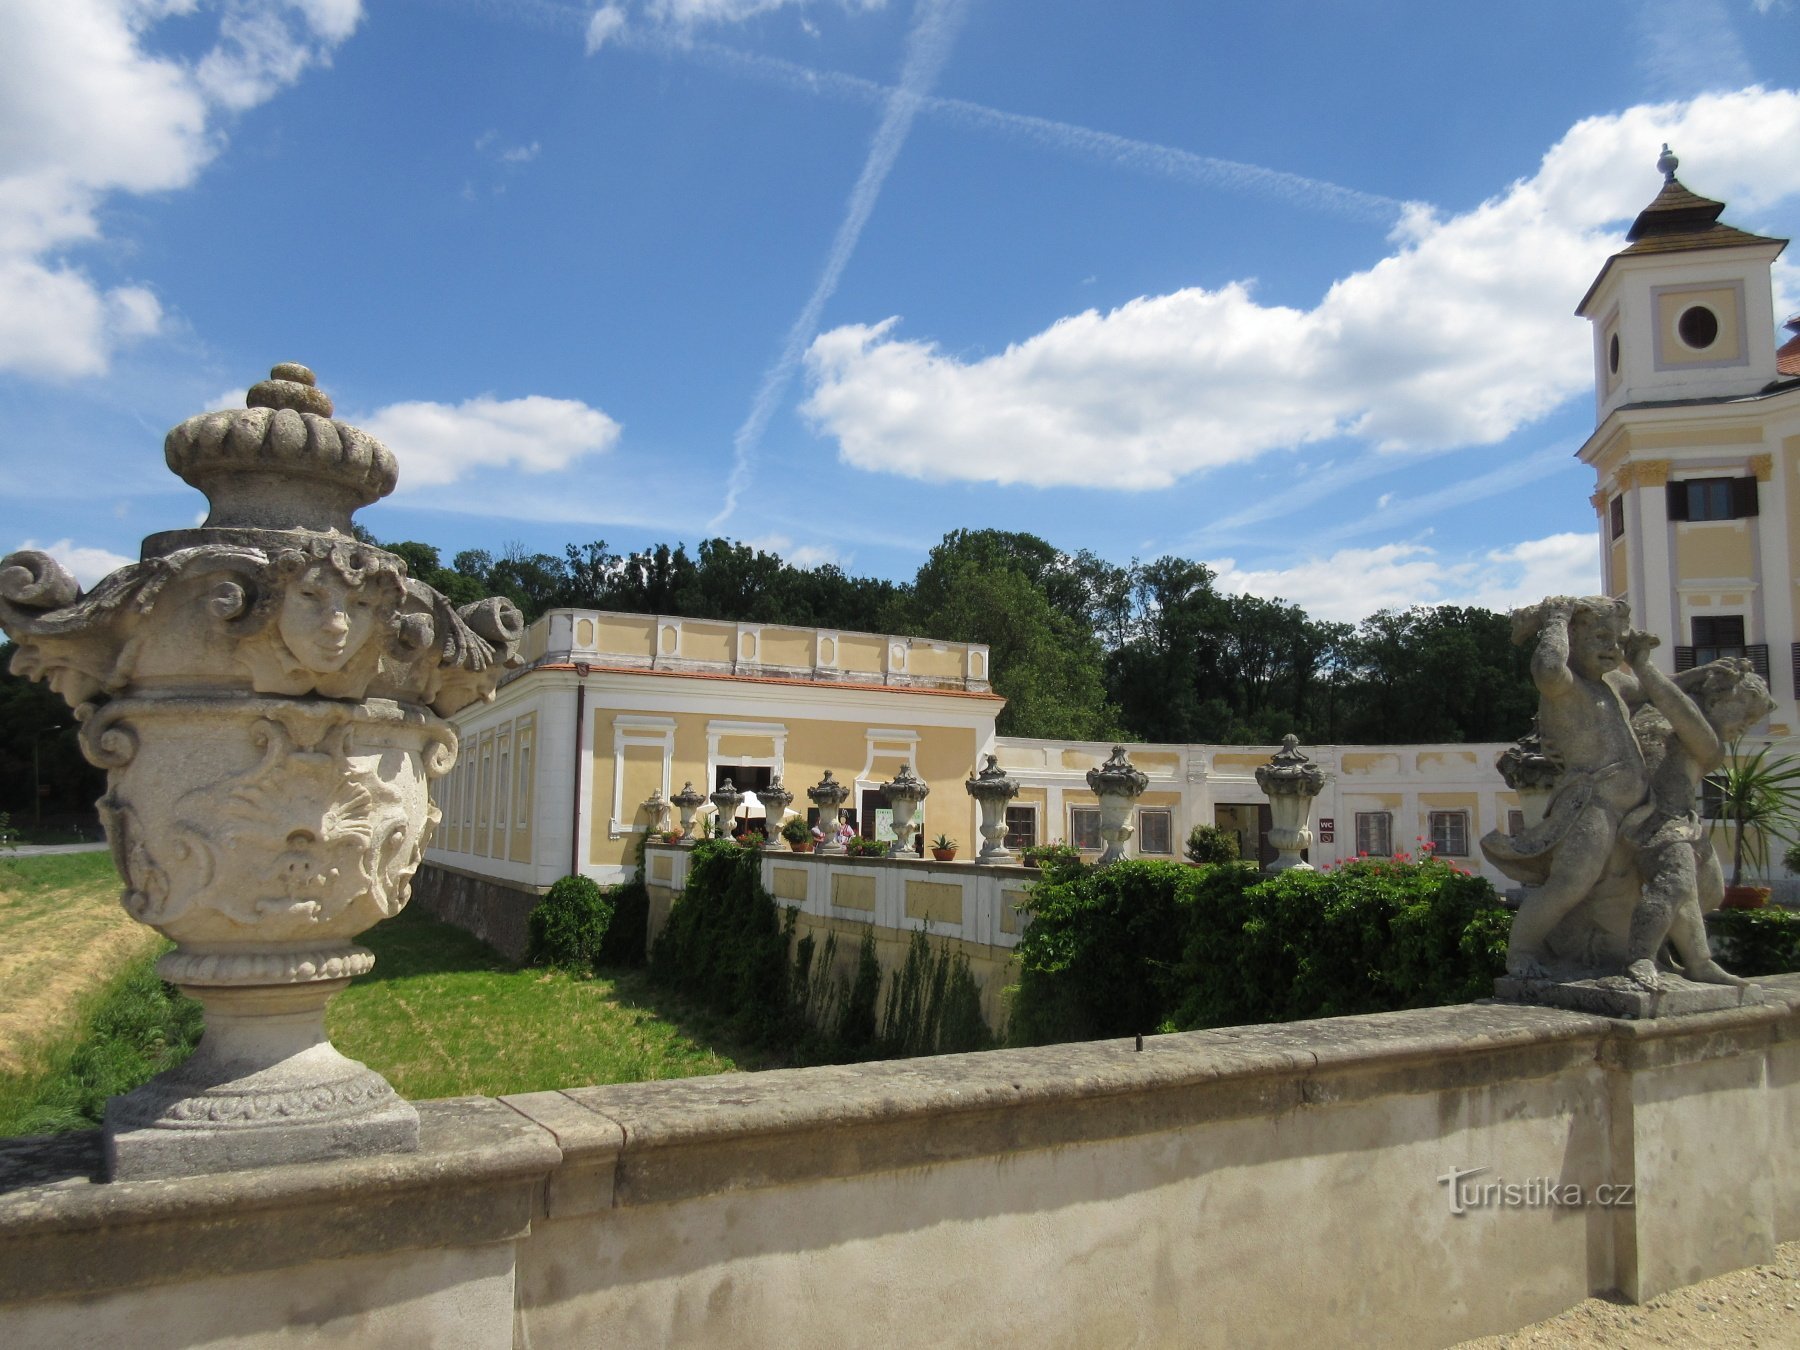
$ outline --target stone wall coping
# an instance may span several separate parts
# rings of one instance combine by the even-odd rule
[[[997,876],[1012,880],[1041,880],[1041,871],[1036,865],[979,863],[972,858],[940,862],[928,856],[906,855],[899,857],[820,853],[815,851],[799,853],[784,849],[763,849],[763,857],[782,864],[851,865],[951,872],[958,875]],[[692,852],[692,845],[651,840],[648,849],[675,853]]]
[[[1036,1048],[551,1091],[422,1102],[419,1151],[154,1181],[99,1183],[99,1132],[0,1142],[0,1304],[81,1295],[407,1249],[470,1246],[524,1236],[532,1222],[745,1189],[919,1167],[1030,1149],[1080,1144],[1388,1096],[1440,1092],[1570,1072],[1658,1069],[1751,1052],[1800,1038],[1800,974],[1762,980],[1769,1001],[1723,1012],[1643,1023],[1495,1002],[1157,1036]]]
[[[462,1246],[511,1238],[529,1230],[535,1189],[563,1157],[551,1133],[490,1098],[470,1097],[418,1103],[422,1138],[417,1152],[386,1154],[160,1180],[101,1182],[100,1131],[0,1141],[0,1304],[289,1266],[301,1261],[437,1246]]]

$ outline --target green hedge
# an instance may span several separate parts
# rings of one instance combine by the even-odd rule
[[[1732,973],[1748,977],[1800,971],[1800,913],[1776,907],[1748,910],[1721,910],[1708,915],[1706,921],[1709,937],[1715,956]]]
[[[599,955],[613,915],[613,899],[591,879],[580,875],[569,875],[557,880],[528,916],[528,964],[591,969]]]
[[[1442,861],[1358,860],[1330,869],[1265,876],[1247,863],[1194,867],[1168,862],[1125,861],[1110,867],[1047,874],[1024,906],[1033,918],[1020,944],[1021,979],[1012,1014],[1013,1040],[1027,1044],[1310,1018],[1463,1002],[1491,994],[1493,979],[1502,972],[1510,918],[1487,881]]]

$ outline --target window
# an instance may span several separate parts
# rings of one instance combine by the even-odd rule
[[[1725,818],[1723,779],[1717,776],[1703,779],[1700,788],[1700,814],[1704,819],[1717,820]]]
[[[1356,817],[1356,851],[1359,855],[1378,856],[1392,856],[1392,817],[1390,812],[1357,812]]]
[[[1619,369],[1621,354],[1621,347],[1619,335],[1615,333],[1611,336],[1608,346],[1609,364],[1610,372],[1616,375]]]
[[[1442,857],[1468,857],[1468,812],[1463,810],[1433,811],[1429,814],[1430,835],[1435,855]]]
[[[1625,529],[1624,500],[1622,495],[1617,495],[1612,498],[1609,509],[1610,529],[1610,537],[1616,539],[1622,536]]]
[[[1140,853],[1148,855],[1173,855],[1172,840],[1173,828],[1171,811],[1163,809],[1140,809],[1139,814],[1138,840]]]
[[[1069,807],[1070,843],[1080,851],[1099,851],[1104,847],[1100,831],[1100,810],[1096,807]]]
[[[1006,834],[1003,845],[1010,850],[1021,850],[1034,847],[1037,842],[1037,806],[1006,806],[1005,813]]]
[[[1692,663],[1699,666],[1724,657],[1741,657],[1745,655],[1745,623],[1742,615],[1695,616],[1691,622],[1694,649]]]
[[[1755,476],[1698,478],[1672,482],[1667,485],[1668,518],[1677,521],[1716,521],[1758,516],[1759,512],[1758,484]]]
[[[1719,331],[1719,322],[1716,314],[1709,308],[1703,305],[1694,305],[1685,310],[1677,320],[1677,332],[1682,341],[1691,348],[1701,350],[1708,348],[1716,341]]]

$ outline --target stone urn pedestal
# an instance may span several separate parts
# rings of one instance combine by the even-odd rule
[[[427,787],[455,764],[456,735],[444,717],[490,693],[515,656],[521,616],[506,600],[457,607],[408,575],[402,559],[353,538],[351,512],[392,490],[398,471],[385,446],[340,421],[304,366],[279,366],[249,393],[246,409],[196,416],[168,433],[165,461],[212,502],[203,526],[150,536],[139,562],[116,571],[87,593],[48,555],[24,551],[0,560],[0,625],[18,643],[13,672],[45,680],[76,709],[85,756],[108,772],[100,809],[129,914],[177,943],[157,971],[204,1005],[206,1032],[187,1062],[107,1104],[104,1133],[109,1176],[134,1180],[416,1148],[418,1115],[380,1075],[334,1050],[324,1030],[327,1003],[374,960],[353,938],[403,908],[438,814]]]
[[[715,838],[731,838],[735,830],[737,814],[743,800],[743,794],[729,778],[724,779],[719,788],[708,796],[715,809],[714,824]]]
[[[1256,781],[1270,801],[1272,824],[1268,838],[1279,854],[1264,870],[1275,872],[1296,868],[1311,870],[1300,854],[1312,844],[1311,831],[1307,828],[1311,804],[1323,787],[1323,771],[1297,749],[1297,736],[1290,734],[1283,738],[1283,744],[1268,763],[1255,769]]]
[[[847,852],[845,844],[837,838],[841,808],[850,795],[849,787],[834,779],[832,771],[828,769],[823,772],[821,781],[806,790],[807,797],[818,810],[818,827],[824,839],[815,845],[815,852],[824,855],[843,855]]]
[[[1134,833],[1130,820],[1134,804],[1148,787],[1148,776],[1131,764],[1123,746],[1115,746],[1110,756],[1099,766],[1086,772],[1086,782],[1099,799],[1101,835],[1105,848],[1095,865],[1105,866],[1125,857],[1124,846]]]
[[[929,785],[914,775],[908,764],[903,764],[893,780],[881,785],[880,790],[892,809],[892,825],[896,838],[894,849],[896,854],[907,850],[912,838],[912,823],[919,806],[930,795]]]
[[[756,795],[765,812],[765,829],[764,848],[778,850],[784,847],[781,831],[795,795],[785,787],[779,774],[774,774],[767,786],[757,791]]]
[[[979,773],[974,773],[964,782],[967,793],[977,803],[980,814],[979,832],[983,842],[975,861],[979,863],[1002,864],[1014,862],[1014,855],[1005,846],[1006,825],[1005,820],[1005,806],[1019,794],[1019,784],[1006,775],[998,765],[996,755],[985,755],[986,763]]]
[[[669,801],[678,810],[678,826],[683,842],[691,842],[693,838],[693,830],[696,813],[707,801],[707,797],[697,791],[691,781],[686,781],[682,791],[671,796]]]

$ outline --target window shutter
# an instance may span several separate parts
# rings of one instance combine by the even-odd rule
[[[1666,484],[1666,510],[1668,519],[1672,521],[1684,521],[1688,520],[1688,498],[1687,483],[1679,481],[1672,481]]]
[[[1733,517],[1738,518],[1759,516],[1758,481],[1753,475],[1732,480]]]
[[[1676,646],[1674,650],[1675,664],[1675,669],[1677,673],[1691,669],[1695,664],[1695,648],[1691,646]],[[1796,655],[1797,669],[1800,669],[1800,655]],[[1800,644],[1796,644],[1797,653],[1800,653]]]
[[[1750,644],[1745,647],[1746,656],[1750,661],[1755,672],[1759,676],[1767,683],[1770,677],[1768,644]]]
[[[1800,641],[1791,645],[1791,672],[1794,682],[1794,688],[1800,694]]]

